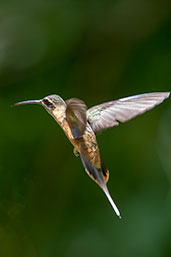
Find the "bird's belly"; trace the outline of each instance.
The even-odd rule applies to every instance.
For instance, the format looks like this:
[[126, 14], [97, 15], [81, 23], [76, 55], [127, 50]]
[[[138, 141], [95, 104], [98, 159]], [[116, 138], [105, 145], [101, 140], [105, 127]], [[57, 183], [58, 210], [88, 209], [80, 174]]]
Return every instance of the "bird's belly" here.
[[63, 129], [66, 135], [70, 141], [77, 151], [83, 155], [89, 162], [97, 168], [99, 168], [101, 167], [101, 163], [98, 145], [95, 134], [92, 129], [90, 125], [88, 123], [84, 133], [83, 137], [76, 139], [73, 138], [71, 131], [67, 123], [63, 123]]
[[76, 139], [76, 146], [74, 145], [78, 151], [79, 152], [94, 166], [98, 169], [101, 167], [101, 163], [99, 151], [98, 145], [95, 134], [90, 126], [91, 125], [88, 125], [82, 138], [80, 139]]

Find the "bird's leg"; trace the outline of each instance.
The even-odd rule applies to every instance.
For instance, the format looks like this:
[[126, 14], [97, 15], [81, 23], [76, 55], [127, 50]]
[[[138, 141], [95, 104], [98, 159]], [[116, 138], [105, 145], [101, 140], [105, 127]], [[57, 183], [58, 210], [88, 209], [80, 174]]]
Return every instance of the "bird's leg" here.
[[77, 157], [79, 157], [79, 153], [75, 147], [73, 150], [74, 155]]

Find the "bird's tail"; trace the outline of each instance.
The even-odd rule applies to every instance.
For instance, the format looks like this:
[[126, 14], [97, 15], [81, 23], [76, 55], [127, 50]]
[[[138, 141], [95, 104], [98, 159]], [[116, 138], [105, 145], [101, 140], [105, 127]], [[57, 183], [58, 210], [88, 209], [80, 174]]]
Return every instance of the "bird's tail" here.
[[102, 187], [101, 185], [101, 187], [109, 201], [113, 209], [118, 217], [121, 218], [120, 212], [113, 200], [105, 183], [105, 186]]
[[84, 167], [87, 173], [101, 188], [105, 194], [109, 201], [113, 209], [118, 217], [121, 218], [120, 212], [119, 211], [110, 194], [107, 187], [106, 182], [107, 182], [108, 176], [105, 177], [106, 173], [107, 175], [108, 173], [104, 165], [103, 164], [101, 169], [97, 169], [88, 161], [86, 159], [81, 153], [80, 155], [81, 159]]

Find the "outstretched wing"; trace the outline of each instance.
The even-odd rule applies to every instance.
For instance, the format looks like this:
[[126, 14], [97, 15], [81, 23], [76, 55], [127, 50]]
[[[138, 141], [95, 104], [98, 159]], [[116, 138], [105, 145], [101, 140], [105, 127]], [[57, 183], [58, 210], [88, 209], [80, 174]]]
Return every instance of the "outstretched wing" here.
[[161, 103], [167, 98], [169, 97], [170, 93], [171, 92], [159, 92], [155, 93], [150, 93], [142, 94], [124, 98], [117, 100], [101, 104], [93, 107], [88, 110], [87, 111], [87, 119], [89, 122], [94, 132], [97, 132], [110, 127], [116, 126], [121, 122], [125, 122], [153, 108], [157, 105]]
[[66, 101], [67, 108], [66, 106], [66, 119], [68, 123], [71, 130], [72, 135], [74, 139], [82, 137], [86, 128], [87, 123], [86, 116], [86, 112], [87, 108], [84, 102], [79, 99], [75, 98], [73, 98]]

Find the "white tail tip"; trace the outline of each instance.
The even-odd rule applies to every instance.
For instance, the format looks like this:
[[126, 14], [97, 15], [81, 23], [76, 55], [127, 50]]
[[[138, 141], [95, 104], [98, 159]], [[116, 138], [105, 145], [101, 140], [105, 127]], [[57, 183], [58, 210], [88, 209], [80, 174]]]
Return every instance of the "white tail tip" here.
[[110, 195], [109, 191], [108, 191], [107, 187], [103, 188], [102, 188], [110, 203], [117, 216], [121, 219], [121, 215], [119, 210], [113, 200], [111, 196]]

